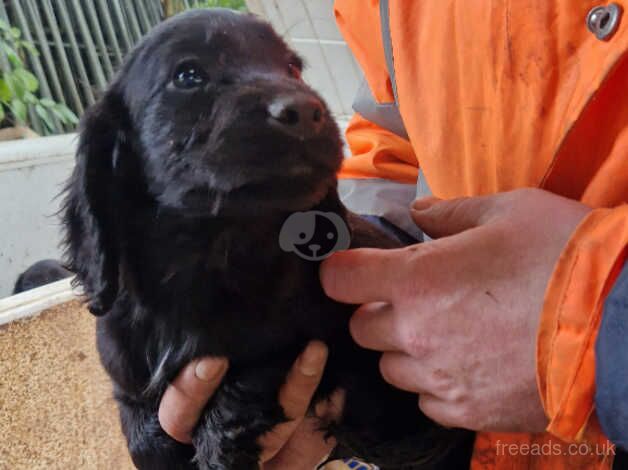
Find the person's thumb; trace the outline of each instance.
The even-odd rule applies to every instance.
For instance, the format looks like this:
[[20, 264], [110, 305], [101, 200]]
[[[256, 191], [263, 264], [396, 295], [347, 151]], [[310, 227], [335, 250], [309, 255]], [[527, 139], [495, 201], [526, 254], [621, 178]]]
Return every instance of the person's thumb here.
[[199, 420], [206, 404], [219, 386], [228, 366], [227, 360], [223, 358], [205, 357], [188, 364], [168, 387], [161, 400], [158, 415], [159, 421], [163, 430], [174, 439], [183, 443], [192, 443], [191, 435]]
[[438, 238], [453, 235], [485, 224], [493, 215], [496, 202], [494, 196], [461, 198], [449, 200], [443, 200], [433, 197], [417, 199], [411, 206], [411, 216], [419, 228], [432, 238]]

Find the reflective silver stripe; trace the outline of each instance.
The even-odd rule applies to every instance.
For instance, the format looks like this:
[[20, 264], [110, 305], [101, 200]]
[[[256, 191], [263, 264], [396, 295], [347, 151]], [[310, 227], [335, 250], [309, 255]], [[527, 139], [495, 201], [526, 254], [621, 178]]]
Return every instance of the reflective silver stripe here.
[[434, 195], [433, 194], [425, 178], [423, 170], [420, 167], [419, 170], [416, 188], [416, 198], [420, 198], [430, 196]]
[[403, 138], [408, 139], [407, 133], [400, 114], [399, 109], [396, 103], [378, 103], [374, 97], [366, 81], [364, 79], [352, 104], [353, 109], [363, 117], [369, 121], [385, 129], [390, 131]]
[[[410, 217], [409, 207], [413, 199], [432, 195], [423, 172], [420, 168], [416, 185], [404, 184], [382, 179], [339, 179], [339, 193], [344, 204], [351, 210], [359, 214], [381, 216], [418, 239], [425, 237]], [[363, 117], [377, 125], [403, 138], [408, 139], [408, 135], [400, 113], [391, 36], [389, 16], [389, 0], [380, 0], [380, 17], [383, 43], [388, 72], [392, 87], [395, 101], [391, 103], [378, 103], [364, 79], [353, 103], [353, 109]]]
[[349, 210], [362, 215], [372, 215], [382, 217], [416, 238], [420, 239], [421, 232], [411, 219], [409, 210], [411, 202], [415, 199], [416, 185], [399, 183], [383, 179], [340, 179], [338, 188], [340, 197]]
[[378, 103], [369, 87], [367, 81], [363, 80], [352, 105], [354, 110], [366, 119], [376, 124], [381, 127], [390, 131], [401, 137], [408, 139], [408, 135], [399, 110], [396, 79], [389, 18], [389, 4], [388, 0], [380, 0], [380, 18], [383, 44], [389, 77], [390, 78], [394, 97], [394, 102], [390, 103]]
[[[420, 167], [419, 170], [416, 188], [416, 198], [428, 197], [433, 195], [427, 183], [423, 170]], [[422, 234], [422, 241], [427, 242], [433, 239], [419, 229]]]
[[392, 46], [392, 39], [390, 26], [389, 9], [389, 0], [380, 0], [380, 18], [382, 37], [384, 50], [389, 76], [394, 94], [395, 104], [399, 107], [399, 101], [397, 91], [396, 75], [394, 65], [394, 58]]

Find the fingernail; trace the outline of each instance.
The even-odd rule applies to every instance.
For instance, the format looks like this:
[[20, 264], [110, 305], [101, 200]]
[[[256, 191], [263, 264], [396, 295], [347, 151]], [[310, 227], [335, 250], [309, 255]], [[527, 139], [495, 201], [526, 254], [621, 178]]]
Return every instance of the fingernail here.
[[435, 197], [423, 197], [425, 198], [418, 199], [413, 202], [412, 207], [413, 210], [419, 211], [427, 209], [437, 202], [441, 200], [440, 199]]
[[221, 359], [211, 358], [206, 358], [199, 360], [195, 368], [195, 374], [198, 379], [206, 382], [210, 382], [215, 380], [221, 375], [224, 370], [226, 366], [226, 361]]
[[299, 363], [299, 370], [304, 375], [310, 377], [318, 375], [324, 367], [325, 361], [327, 357], [327, 348], [324, 343], [317, 341], [311, 341], [302, 354]]

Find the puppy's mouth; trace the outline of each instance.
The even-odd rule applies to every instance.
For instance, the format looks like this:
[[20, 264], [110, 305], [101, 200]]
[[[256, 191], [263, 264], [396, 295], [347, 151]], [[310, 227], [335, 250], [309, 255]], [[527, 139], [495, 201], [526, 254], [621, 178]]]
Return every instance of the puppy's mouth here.
[[278, 213], [301, 211], [312, 209], [324, 200], [330, 192], [336, 190], [336, 181], [335, 174], [331, 173], [327, 178], [313, 178], [314, 171], [305, 167], [296, 167], [289, 170], [281, 176], [274, 178], [266, 178], [252, 181], [227, 190], [206, 186], [193, 188], [184, 193], [181, 200], [182, 211], [189, 216], [261, 216]]
[[274, 146], [266, 142], [256, 148], [251, 145], [243, 146], [226, 138], [223, 151], [214, 152], [221, 158], [212, 158], [201, 150], [193, 158], [204, 163], [195, 168], [187, 182], [181, 185], [168, 185], [171, 194], [159, 202], [173, 209], [182, 211], [186, 216], [210, 217], [223, 216], [263, 216], [273, 214], [308, 210], [318, 205], [337, 185], [336, 175], [342, 159], [342, 150], [336, 139], [323, 135], [320, 139], [312, 140], [305, 145], [289, 141], [280, 141]]

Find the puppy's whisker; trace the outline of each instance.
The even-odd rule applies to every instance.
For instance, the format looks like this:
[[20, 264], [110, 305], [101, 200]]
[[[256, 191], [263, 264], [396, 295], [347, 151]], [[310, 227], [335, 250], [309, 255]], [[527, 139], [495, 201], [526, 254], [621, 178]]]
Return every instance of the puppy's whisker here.
[[188, 135], [182, 140], [180, 144], [180, 148], [179, 152], [183, 152], [189, 150], [191, 144], [193, 140], [194, 136], [195, 127], [193, 127]]
[[200, 138], [198, 138], [204, 134], [199, 131], [200, 126], [206, 121], [207, 117], [205, 114], [201, 114], [195, 122], [190, 132], [184, 141], [183, 144], [182, 152], [188, 151], [195, 143], [199, 142]]
[[[160, 359], [157, 365], [151, 372], [150, 379], [144, 391], [144, 395], [151, 395], [159, 391], [163, 387], [164, 379], [168, 380], [164, 375], [165, 367], [172, 353], [173, 349], [171, 345], [163, 351]], [[149, 359], [148, 354], [146, 359]]]
[[208, 198], [208, 205], [210, 208], [210, 212], [213, 216], [217, 216], [224, 202], [225, 196], [224, 192], [216, 192], [213, 198]]

